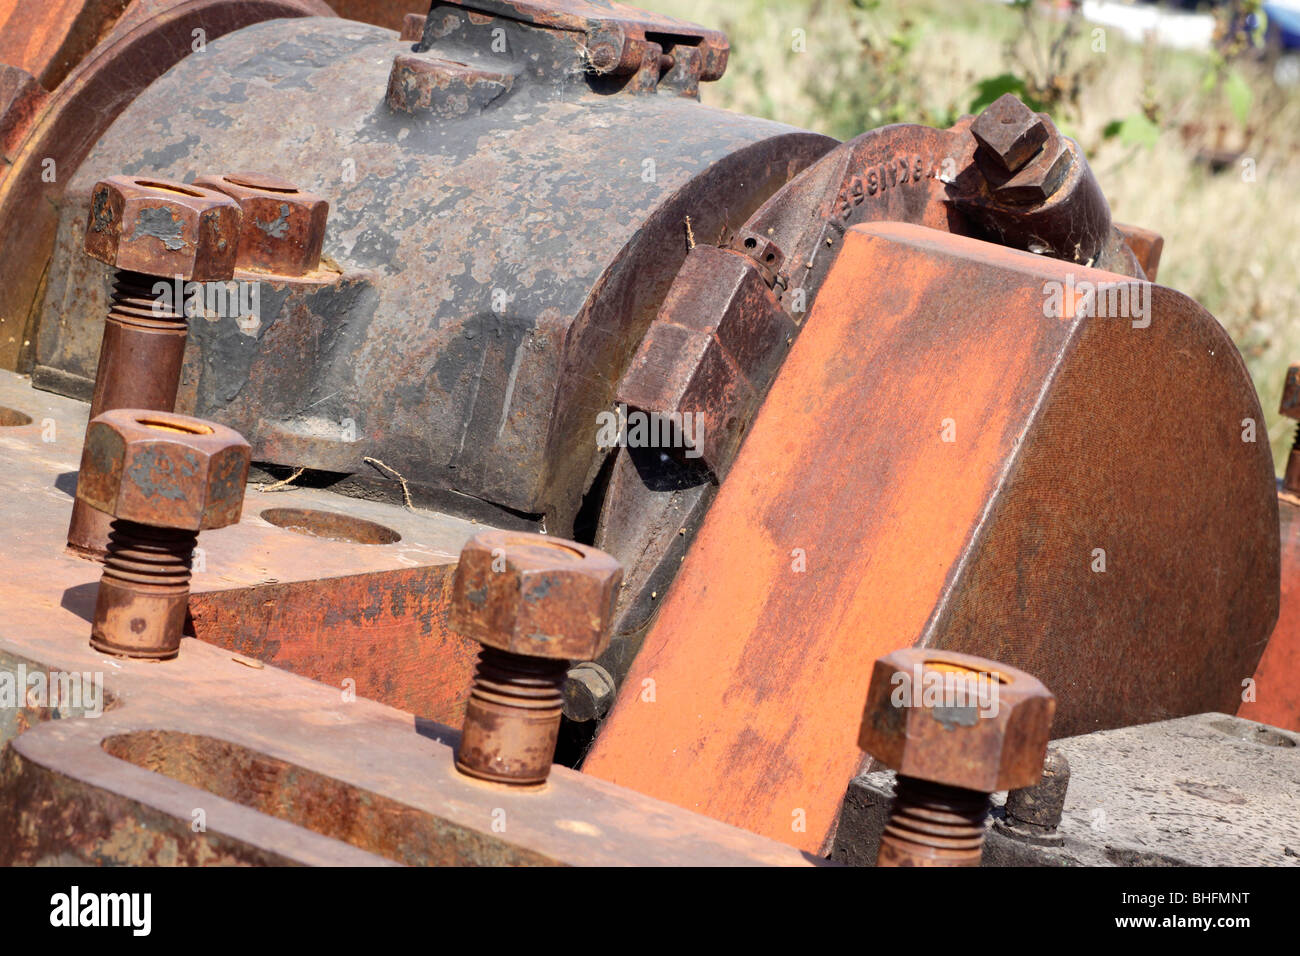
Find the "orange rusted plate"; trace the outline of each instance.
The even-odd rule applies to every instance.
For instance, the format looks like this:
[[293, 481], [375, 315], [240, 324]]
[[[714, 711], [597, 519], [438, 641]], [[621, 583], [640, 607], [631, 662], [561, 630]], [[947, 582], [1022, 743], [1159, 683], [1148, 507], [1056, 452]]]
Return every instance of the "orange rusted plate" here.
[[1237, 710], [1237, 716], [1300, 732], [1300, 500], [1280, 491], [1278, 497], [1281, 545], [1281, 599], [1278, 620], [1250, 683], [1243, 682], [1241, 706]]
[[[1118, 276], [911, 225], [880, 223], [853, 227], [671, 590], [584, 768], [589, 773], [814, 852], [824, 846], [847, 782], [863, 760], [855, 738], [873, 660], [897, 648], [920, 645], [978, 654], [1033, 673], [1059, 697], [1054, 736], [1213, 710], [1234, 710], [1242, 676], [1251, 673], [1277, 612], [1276, 507], [1268, 445], [1242, 442], [1241, 419], [1264, 421], [1250, 380], [1232, 342], [1208, 313], [1177, 292], [1143, 283], [1151, 321], [1087, 317], [1067, 290], [1081, 281], [1126, 281]], [[1052, 289], [1066, 318], [1048, 316]]]
[[460, 726], [480, 646], [448, 629], [447, 618], [455, 562], [393, 570], [192, 593], [188, 606], [197, 638], [334, 687], [342, 693], [372, 699], [446, 725]]

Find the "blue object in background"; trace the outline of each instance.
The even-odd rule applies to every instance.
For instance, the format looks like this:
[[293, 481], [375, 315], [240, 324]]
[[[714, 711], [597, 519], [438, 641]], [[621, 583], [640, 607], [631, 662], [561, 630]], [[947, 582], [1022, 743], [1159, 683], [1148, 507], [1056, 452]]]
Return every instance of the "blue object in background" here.
[[1262, 8], [1267, 18], [1269, 34], [1277, 37], [1280, 41], [1283, 49], [1300, 49], [1300, 4], [1265, 3]]

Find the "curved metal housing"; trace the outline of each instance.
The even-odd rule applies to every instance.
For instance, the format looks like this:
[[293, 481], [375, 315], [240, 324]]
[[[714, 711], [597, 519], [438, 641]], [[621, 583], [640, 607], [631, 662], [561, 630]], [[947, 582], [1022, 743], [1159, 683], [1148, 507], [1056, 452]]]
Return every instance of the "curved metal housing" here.
[[[593, 64], [594, 38], [608, 37], [610, 22], [567, 21], [551, 26], [439, 4], [415, 47], [380, 28], [327, 18], [269, 22], [236, 32], [180, 63], [134, 102], [94, 148], [68, 189], [38, 335], [36, 380], [65, 391], [92, 376], [107, 288], [102, 268], [81, 253], [89, 187], [105, 174], [147, 174], [187, 181], [208, 174], [253, 168], [290, 179], [331, 201], [322, 270], [301, 279], [259, 275], [258, 315], [220, 314], [194, 319], [178, 410], [229, 423], [250, 439], [256, 460], [344, 473], [371, 472], [368, 457], [437, 494], [440, 507], [456, 511], [484, 501], [566, 534], [603, 457], [596, 446], [598, 412], [611, 406], [616, 385], [693, 242], [723, 243], [768, 197], [836, 141], [775, 123], [703, 107], [694, 99], [699, 80], [720, 73], [726, 53], [721, 35], [673, 22], [619, 23], [614, 59]], [[629, 49], [642, 64], [629, 71]]]

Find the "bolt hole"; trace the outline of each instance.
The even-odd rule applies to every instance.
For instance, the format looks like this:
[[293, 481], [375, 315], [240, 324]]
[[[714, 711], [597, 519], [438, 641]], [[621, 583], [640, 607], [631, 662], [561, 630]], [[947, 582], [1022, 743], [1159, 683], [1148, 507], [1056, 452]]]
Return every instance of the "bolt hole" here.
[[546, 559], [566, 558], [570, 560], [581, 561], [586, 560], [586, 555], [581, 551], [569, 545], [542, 537], [526, 537], [520, 536], [507, 538], [504, 543], [507, 547], [524, 551], [530, 550]]
[[172, 421], [154, 418], [139, 417], [134, 420], [139, 424], [154, 430], [191, 435], [208, 435], [213, 433], [213, 429], [209, 426], [198, 424], [191, 424], [178, 421]]
[[18, 410], [3, 406], [0, 406], [0, 427], [11, 427], [24, 426], [32, 423], [32, 417]]
[[969, 679], [973, 679], [993, 677], [997, 680], [999, 684], [1005, 685], [1009, 683], [1008, 679], [1002, 674], [980, 670], [952, 662], [937, 660], [925, 660], [924, 669], [946, 673], [951, 673]]
[[183, 187], [177, 184], [164, 183], [156, 181], [137, 179], [135, 185], [146, 188], [198, 198], [204, 198], [205, 194], [201, 192]]
[[399, 542], [402, 538], [397, 531], [375, 522], [327, 511], [285, 508], [276, 508], [262, 511], [260, 517], [271, 524], [292, 532], [322, 538], [328, 540], [364, 544], [385, 545]]
[[227, 174], [222, 177], [225, 181], [234, 185], [275, 193], [293, 194], [301, 191], [293, 183], [268, 174], [246, 172]]
[[753, 249], [757, 247], [757, 242], [755, 238], [749, 237], [744, 240], [744, 244], [745, 248], [749, 249]]
[[1244, 721], [1232, 720], [1222, 720], [1210, 724], [1214, 729], [1233, 738], [1265, 746], [1292, 748], [1297, 746], [1296, 740], [1292, 737], [1263, 726], [1255, 725]]
[[773, 253], [768, 253], [765, 258], [765, 261], [770, 263], [774, 261], [776, 257]]

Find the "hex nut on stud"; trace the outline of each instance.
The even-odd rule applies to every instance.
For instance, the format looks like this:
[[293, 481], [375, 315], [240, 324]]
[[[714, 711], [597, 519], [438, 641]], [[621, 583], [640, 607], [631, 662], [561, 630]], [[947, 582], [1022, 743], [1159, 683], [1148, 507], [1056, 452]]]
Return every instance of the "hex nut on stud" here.
[[[85, 238], [86, 254], [115, 267], [112, 301], [105, 321], [89, 417], [117, 408], [173, 410], [179, 385], [188, 330], [180, 292], [160, 296], [157, 291], [160, 281], [169, 292], [176, 280], [215, 281], [232, 278], [241, 217], [239, 206], [226, 195], [197, 186], [144, 177], [113, 176], [94, 185]], [[70, 551], [80, 556], [99, 560], [106, 551], [109, 532], [108, 516], [76, 500], [66, 537]]]
[[199, 531], [224, 527], [239, 521], [250, 458], [250, 447], [239, 434], [223, 426], [182, 415], [137, 409], [117, 409], [98, 416], [89, 425], [77, 488], [78, 500], [113, 517], [92, 626], [91, 644], [96, 650], [132, 658], [167, 659], [177, 655], [187, 609], [192, 558]]
[[175, 276], [199, 282], [229, 279], [233, 272], [241, 223], [240, 207], [228, 196], [209, 188], [144, 177], [114, 176], [98, 182], [93, 189], [85, 243], [85, 253], [118, 269], [170, 279]]
[[490, 531], [475, 536], [463, 549], [453, 583], [450, 623], [457, 632], [482, 644], [456, 758], [456, 767], [467, 775], [499, 783], [534, 786], [546, 781], [553, 760], [564, 698], [562, 689], [570, 660], [590, 660], [607, 648], [622, 568], [611, 556], [591, 547], [538, 534]]
[[980, 861], [990, 792], [1028, 787], [1040, 778], [1056, 700], [1037, 679], [1022, 671], [971, 655], [917, 648], [898, 651], [878, 659], [873, 669], [858, 742], [862, 749], [897, 772], [895, 802], [880, 844], [877, 865], [977, 866]]
[[602, 719], [612, 706], [617, 694], [617, 686], [612, 676], [605, 668], [595, 662], [583, 662], [572, 667], [568, 672], [564, 685], [564, 715], [572, 721], [586, 722]]

